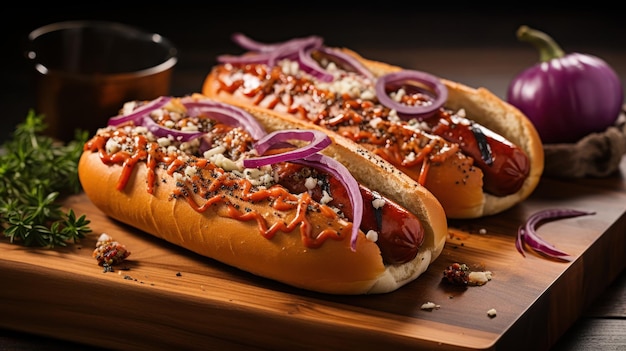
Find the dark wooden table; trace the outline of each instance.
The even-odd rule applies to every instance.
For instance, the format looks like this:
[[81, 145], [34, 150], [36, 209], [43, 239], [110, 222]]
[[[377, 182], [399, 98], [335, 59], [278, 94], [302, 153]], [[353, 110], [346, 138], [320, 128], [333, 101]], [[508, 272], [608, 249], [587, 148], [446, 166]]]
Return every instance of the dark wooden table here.
[[[239, 50], [229, 40], [230, 32], [241, 31], [261, 40], [278, 40], [310, 34], [322, 35], [330, 45], [351, 47], [367, 57], [425, 71], [475, 87], [484, 86], [503, 98], [508, 84], [519, 71], [535, 63], [538, 56], [532, 47], [516, 42], [515, 31], [520, 24], [529, 24], [552, 34], [566, 50], [590, 53], [603, 58], [617, 71], [622, 80], [626, 82], [626, 24], [609, 10], [588, 13], [539, 13], [524, 11], [512, 14], [498, 11], [486, 12], [397, 11], [385, 10], [378, 12], [352, 10], [341, 15], [311, 10], [306, 18], [299, 17], [295, 11], [281, 12], [274, 8], [255, 12], [250, 10], [238, 17], [234, 9], [208, 9], [204, 12], [189, 8], [185, 11], [160, 12], [156, 15], [97, 14], [72, 12], [61, 15], [35, 15], [23, 9], [16, 12], [25, 19], [18, 26], [3, 31], [9, 44], [4, 50], [12, 65], [2, 67], [1, 102], [4, 109], [4, 124], [0, 137], [4, 139], [13, 126], [24, 117], [28, 108], [33, 107], [33, 84], [27, 62], [20, 54], [25, 33], [39, 25], [59, 20], [92, 18], [118, 20], [158, 32], [174, 41], [180, 49], [180, 60], [175, 70], [171, 89], [172, 95], [182, 95], [198, 91], [217, 54]], [[588, 349], [619, 350], [626, 348], [626, 271], [622, 273], [556, 343], [551, 350], [584, 350]], [[74, 350], [85, 349], [84, 345], [3, 329], [0, 333], [0, 350]]]

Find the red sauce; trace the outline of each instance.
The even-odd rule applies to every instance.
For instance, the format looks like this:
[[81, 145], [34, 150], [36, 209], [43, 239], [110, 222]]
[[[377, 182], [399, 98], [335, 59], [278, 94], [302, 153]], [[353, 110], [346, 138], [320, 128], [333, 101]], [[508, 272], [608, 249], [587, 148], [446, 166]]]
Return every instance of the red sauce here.
[[[484, 175], [483, 190], [500, 197], [519, 191], [529, 174], [530, 164], [524, 151], [495, 133], [490, 132], [488, 144], [494, 155], [489, 160], [482, 160], [481, 147], [468, 126], [455, 120], [460, 118], [442, 107], [418, 126], [391, 115], [391, 110], [373, 99], [357, 98], [347, 94], [336, 94], [306, 75], [294, 76], [284, 73], [279, 65], [271, 68], [268, 79], [267, 66], [263, 64], [248, 64], [244, 66], [224, 65], [218, 67], [219, 92], [231, 94], [239, 93], [250, 98], [253, 103], [265, 108], [285, 110], [303, 120], [317, 124], [352, 140], [402, 169], [409, 169], [419, 183], [425, 185], [430, 166], [439, 163], [460, 152], [470, 157]], [[431, 102], [431, 98], [408, 85], [401, 99], [402, 103], [414, 106]], [[247, 80], [254, 80], [254, 84], [244, 84], [243, 78], [237, 78], [242, 71]], [[255, 86], [256, 89], [244, 90], [245, 85]], [[372, 82], [362, 82], [372, 88]], [[289, 97], [282, 100], [279, 94]], [[225, 76], [231, 77], [227, 79], [219, 78]]]
[[[270, 240], [280, 231], [287, 233], [291, 232], [299, 226], [303, 244], [309, 248], [319, 248], [327, 239], [344, 240], [351, 235], [351, 222], [340, 228], [316, 225], [312, 223], [308, 215], [310, 211], [320, 212], [322, 218], [328, 218], [330, 222], [337, 222], [338, 216], [332, 209], [327, 206], [314, 202], [306, 192], [299, 196], [289, 193], [284, 187], [277, 185], [267, 188], [255, 188], [249, 180], [232, 175], [205, 159], [191, 155], [180, 156], [176, 152], [168, 153], [155, 142], [147, 139], [145, 135], [129, 135], [121, 128], [116, 130], [102, 131], [85, 144], [84, 150], [98, 153], [102, 162], [108, 165], [118, 164], [123, 167], [116, 188], [119, 192], [127, 187], [134, 168], [143, 163], [148, 172], [146, 182], [148, 193], [153, 194], [158, 183], [156, 170], [160, 168], [165, 169], [167, 174], [178, 181], [170, 199], [183, 198], [196, 212], [203, 213], [213, 206], [225, 206], [226, 211], [219, 213], [240, 221], [256, 221], [259, 233]], [[207, 132], [235, 148], [237, 152], [243, 152], [246, 147], [251, 147], [250, 136], [240, 131], [234, 133], [232, 128], [216, 123], [214, 128]], [[257, 206], [268, 206], [286, 216], [290, 213], [296, 213], [290, 221], [286, 222], [281, 218], [263, 214], [273, 211], [256, 211]], [[114, 137], [117, 142], [124, 145], [122, 149], [109, 154], [106, 149], [107, 141]], [[198, 171], [194, 176], [185, 176], [186, 167], [195, 167]]]
[[[256, 89], [244, 89], [244, 79], [234, 79], [229, 85], [225, 80], [221, 80], [219, 90], [234, 95], [238, 90], [244, 95], [252, 99], [253, 103], [273, 110], [279, 105], [283, 105], [286, 111], [303, 119], [325, 127], [347, 138], [357, 142], [393, 164], [409, 167], [421, 167], [419, 180], [424, 185], [429, 163], [441, 161], [459, 150], [444, 139], [409, 128], [403, 123], [396, 123], [386, 119], [389, 115], [390, 110], [369, 100], [356, 99], [346, 94], [338, 96], [329, 91], [318, 88], [313, 82], [303, 77], [298, 78], [283, 74], [279, 66], [270, 70], [271, 79], [266, 79], [267, 67], [261, 64], [248, 64], [241, 67], [234, 65], [225, 65], [220, 67], [220, 75], [230, 75], [236, 71], [243, 71], [248, 79], [256, 79], [258, 84]], [[299, 96], [313, 97], [316, 106], [314, 115], [295, 99]], [[289, 92], [289, 97], [283, 101], [273, 93], [275, 84], [282, 84]], [[410, 97], [408, 102], [417, 103], [424, 100], [417, 97]], [[369, 124], [376, 118], [383, 118], [375, 127]]]

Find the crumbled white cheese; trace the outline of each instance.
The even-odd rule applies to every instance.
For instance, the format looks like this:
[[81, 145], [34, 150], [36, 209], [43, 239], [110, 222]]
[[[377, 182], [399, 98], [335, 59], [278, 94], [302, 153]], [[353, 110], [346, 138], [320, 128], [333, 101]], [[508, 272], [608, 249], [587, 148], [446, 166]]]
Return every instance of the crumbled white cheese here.
[[106, 233], [101, 233], [101, 234], [97, 240], [98, 243], [111, 241], [112, 239], [112, 237]]
[[371, 119], [369, 123], [372, 128], [377, 128], [378, 124], [383, 121], [382, 118], [378, 117], [374, 117], [376, 118]]
[[400, 102], [402, 98], [406, 95], [406, 91], [402, 88], [401, 88], [396, 91], [397, 92], [392, 92], [390, 95], [390, 96], [394, 101], [399, 102]]
[[287, 60], [282, 60], [278, 63], [280, 67], [282, 72], [287, 75], [295, 75], [298, 73], [299, 69], [299, 64], [297, 61]]
[[211, 162], [217, 166], [227, 171], [231, 171], [236, 170], [243, 171], [243, 169], [240, 169], [238, 164], [234, 161], [228, 158], [222, 154], [213, 154], [206, 158]]
[[492, 279], [492, 273], [489, 271], [477, 272], [479, 271], [474, 271], [469, 273], [468, 280], [469, 278], [468, 283], [470, 285], [483, 285], [485, 284]]
[[206, 159], [210, 159], [211, 156], [218, 154], [223, 154], [226, 150], [224, 146], [217, 146], [208, 150], [203, 153], [203, 157]]
[[182, 142], [179, 146], [179, 149], [183, 152], [189, 154], [194, 154], [198, 149], [200, 145], [200, 138], [197, 138], [186, 142]]
[[317, 179], [316, 179], [312, 177], [308, 177], [305, 181], [305, 187], [309, 190], [313, 190], [317, 185]]
[[361, 92], [360, 98], [364, 100], [373, 100], [376, 96], [375, 92], [373, 88], [369, 88], [364, 90]]
[[118, 151], [122, 148], [121, 144], [112, 138], [108, 139], [105, 145], [105, 147], [107, 154], [113, 154]]
[[173, 174], [173, 178], [174, 178], [176, 182], [180, 182], [184, 181], [184, 177], [183, 174], [176, 172]]
[[487, 311], [487, 315], [491, 318], [492, 318], [496, 317], [497, 313], [496, 309], [493, 308]]
[[161, 137], [157, 139], [157, 143], [158, 143], [160, 147], [167, 147], [171, 145], [171, 141], [169, 138], [165, 137]]
[[385, 204], [385, 200], [381, 198], [376, 198], [372, 200], [372, 205], [375, 209], [379, 209], [383, 207]]
[[183, 118], [183, 114], [179, 112], [170, 111], [169, 116], [171, 120], [175, 122], [179, 121]]
[[322, 65], [325, 66], [326, 71], [331, 72], [336, 72], [339, 70], [337, 64], [336, 66], [335, 62], [327, 62], [329, 61], [325, 59], [323, 60], [322, 61]]
[[194, 132], [199, 130], [199, 127], [196, 125], [192, 123], [188, 123], [184, 126], [182, 126], [180, 130], [184, 132]]
[[[243, 79], [243, 88], [247, 91], [252, 91], [256, 89], [261, 85], [260, 81], [256, 76], [249, 74], [246, 73], [239, 79]], [[235, 76], [233, 80], [237, 79]]]
[[372, 242], [377, 242], [379, 234], [375, 231], [373, 230], [369, 230], [366, 234], [366, 239], [367, 239]]
[[401, 120], [397, 113], [398, 112], [394, 109], [390, 109], [389, 111], [388, 118], [387, 116], [388, 121], [395, 123], [400, 121]]
[[193, 166], [187, 166], [184, 171], [185, 176], [190, 177], [194, 176], [195, 175], [199, 172], [199, 169], [197, 167]]
[[164, 115], [164, 110], [162, 109], [156, 109], [150, 112], [150, 116], [155, 120], [157, 120], [157, 121], [162, 119]]
[[[246, 168], [243, 172], [243, 176], [251, 182], [255, 186], [269, 186], [274, 182], [274, 177], [271, 171], [271, 166], [265, 166], [258, 168]], [[243, 163], [236, 162], [238, 165]]]
[[[318, 87], [323, 90], [327, 90], [338, 95], [347, 95], [353, 98], [361, 98], [364, 93], [362, 89], [364, 85], [359, 80], [357, 75], [347, 75], [333, 81], [329, 83], [318, 83]], [[366, 95], [373, 95], [372, 91], [365, 94]]]
[[423, 304], [422, 303], [421, 309], [424, 310], [428, 310], [439, 309], [440, 307], [441, 306], [432, 302], [427, 302]]
[[416, 157], [416, 156], [415, 152], [411, 151], [405, 158], [405, 159], [407, 162], [411, 162], [415, 161]]
[[168, 120], [163, 122], [164, 127], [169, 128], [173, 128], [177, 125], [176, 124], [173, 120]]
[[418, 131], [422, 130], [423, 131], [429, 131], [432, 129], [431, 128], [427, 122], [416, 119], [412, 119], [408, 123], [410, 127], [414, 128], [414, 130]]
[[135, 108], [136, 104], [136, 101], [129, 101], [124, 104], [122, 108], [122, 115], [127, 115], [133, 112]]
[[177, 153], [179, 151], [177, 147], [175, 145], [172, 145], [168, 146], [166, 151], [169, 153]]
[[320, 199], [320, 203], [322, 204], [326, 204], [333, 200], [333, 198], [328, 194], [329, 193], [325, 190], [324, 189], [322, 198]]

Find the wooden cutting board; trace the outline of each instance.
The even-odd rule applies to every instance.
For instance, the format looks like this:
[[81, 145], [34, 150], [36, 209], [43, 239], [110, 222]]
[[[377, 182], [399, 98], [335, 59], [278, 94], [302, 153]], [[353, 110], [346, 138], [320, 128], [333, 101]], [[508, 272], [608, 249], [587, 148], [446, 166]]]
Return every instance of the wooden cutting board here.
[[[529, 200], [504, 213], [487, 218], [451, 222], [448, 240], [441, 256], [419, 279], [390, 294], [364, 296], [333, 296], [303, 291], [248, 274], [174, 246], [104, 217], [84, 195], [72, 196], [64, 203], [80, 214], [88, 214], [93, 232], [78, 245], [52, 250], [25, 248], [2, 239], [0, 261], [0, 326], [114, 349], [243, 349], [301, 350], [306, 349], [363, 350], [368, 349], [506, 350], [548, 349], [626, 266], [626, 159], [620, 173], [610, 178], [567, 181], [544, 179]], [[531, 213], [548, 208], [570, 208], [587, 211], [596, 211], [595, 215], [565, 219], [544, 224], [539, 229], [539, 234], [573, 256], [572, 261], [554, 261], [530, 252], [524, 257], [517, 252], [514, 245], [517, 228]], [[484, 286], [461, 288], [441, 283], [442, 271], [453, 262], [465, 263], [474, 268], [480, 267], [493, 272], [493, 279]], [[92, 256], [97, 238], [104, 231], [131, 250], [129, 258], [113, 272], [105, 272]], [[427, 301], [440, 307], [431, 311], [420, 308]], [[498, 314], [491, 319], [486, 312], [494, 308]]]

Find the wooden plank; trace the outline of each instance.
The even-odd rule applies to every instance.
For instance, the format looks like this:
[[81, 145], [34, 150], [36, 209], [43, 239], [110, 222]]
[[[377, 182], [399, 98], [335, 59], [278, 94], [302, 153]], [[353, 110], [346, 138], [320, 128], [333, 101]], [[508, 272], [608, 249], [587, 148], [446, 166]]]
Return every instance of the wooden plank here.
[[[174, 246], [104, 217], [83, 194], [69, 198], [65, 204], [91, 219], [94, 232], [79, 245], [53, 250], [26, 248], [1, 241], [0, 278], [9, 289], [0, 289], [1, 327], [58, 337], [73, 341], [112, 348], [139, 349], [146, 347], [186, 348], [190, 345], [202, 345], [208, 348], [251, 349], [293, 349], [307, 345], [312, 348], [354, 349], [435, 347], [441, 350], [475, 350], [548, 348], [577, 320], [588, 306], [626, 266], [626, 194], [621, 175], [607, 180], [572, 182], [544, 179], [532, 197], [509, 211], [489, 218], [451, 222], [450, 234], [442, 255], [419, 280], [389, 294], [370, 296], [332, 296], [304, 291], [253, 276]], [[541, 209], [563, 207], [594, 211], [596, 215], [573, 218], [544, 224], [539, 230], [540, 235], [575, 256], [571, 262], [554, 261], [530, 253], [524, 258], [514, 248], [516, 229], [530, 214]], [[122, 268], [106, 274], [91, 255], [97, 238], [104, 231], [127, 246], [132, 254]], [[481, 287], [458, 288], [441, 283], [442, 270], [454, 261], [493, 271], [493, 280]], [[441, 305], [439, 309], [427, 312], [419, 307], [427, 301]], [[497, 318], [488, 318], [487, 310], [497, 309]]]

